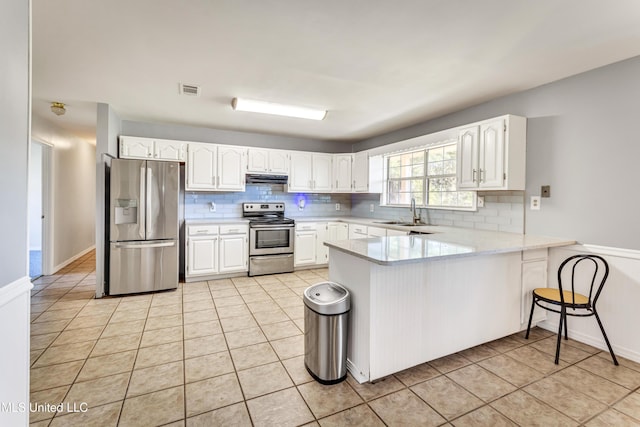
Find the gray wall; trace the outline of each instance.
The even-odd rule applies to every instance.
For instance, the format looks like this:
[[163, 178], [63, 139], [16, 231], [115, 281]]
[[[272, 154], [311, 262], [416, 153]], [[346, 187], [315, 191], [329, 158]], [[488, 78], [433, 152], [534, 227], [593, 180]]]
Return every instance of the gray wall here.
[[106, 195], [105, 190], [105, 163], [108, 162], [108, 156], [117, 157], [117, 140], [118, 136], [121, 132], [121, 121], [115, 112], [108, 104], [98, 103], [97, 110], [96, 149], [95, 154], [96, 176], [95, 203], [96, 209], [95, 213], [96, 219], [95, 233], [96, 251], [96, 295], [101, 298], [104, 288], [105, 248], [105, 209], [106, 203], [105, 199]]
[[640, 56], [523, 92], [504, 97], [433, 120], [354, 144], [354, 152], [508, 113], [528, 117], [527, 142], [527, 168], [526, 207], [530, 196], [540, 195], [540, 185], [551, 185], [551, 198], [543, 199], [541, 211], [532, 211], [526, 208], [525, 227], [527, 233], [573, 238], [582, 243], [640, 250], [640, 223], [637, 219], [640, 208], [638, 168], [640, 161], [640, 138], [637, 125], [640, 113]]
[[95, 167], [94, 163], [95, 149], [93, 144], [82, 139], [60, 126], [57, 121], [58, 117], [50, 113], [45, 117], [33, 114], [31, 131], [33, 140], [45, 142], [51, 145], [51, 171], [49, 176], [52, 193], [50, 220], [52, 238], [49, 249], [51, 250], [50, 258], [52, 263], [53, 273], [64, 266], [83, 253], [92, 248], [95, 243]]
[[0, 288], [28, 275], [27, 260], [28, 165], [30, 101], [29, 80], [29, 2], [16, 0], [0, 2], [0, 3], [0, 50], [2, 57], [0, 64], [0, 151], [0, 199], [3, 207], [0, 211], [0, 233], [2, 240], [0, 247]]
[[214, 143], [221, 144], [284, 149], [333, 153], [351, 152], [351, 144], [342, 142], [317, 140], [313, 139], [234, 131], [169, 124], [138, 122], [123, 120], [122, 125], [122, 135], [179, 140]]

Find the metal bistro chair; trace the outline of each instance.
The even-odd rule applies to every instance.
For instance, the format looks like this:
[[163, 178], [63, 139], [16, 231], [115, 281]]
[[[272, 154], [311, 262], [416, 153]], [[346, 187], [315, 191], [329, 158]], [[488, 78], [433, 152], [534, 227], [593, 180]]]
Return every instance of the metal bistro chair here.
[[[586, 254], [572, 256], [563, 261], [558, 270], [558, 289], [550, 288], [537, 288], [532, 291], [533, 298], [527, 332], [525, 338], [528, 339], [532, 321], [535, 305], [550, 311], [560, 314], [559, 326], [555, 359], [555, 364], [558, 364], [562, 331], [564, 325], [565, 339], [568, 339], [567, 328], [567, 315], [581, 317], [595, 316], [614, 363], [618, 366], [618, 362], [605, 332], [604, 328], [596, 309], [596, 304], [609, 273], [609, 268], [607, 263], [601, 256]], [[580, 277], [590, 278], [589, 292], [588, 297], [575, 292], [576, 273], [580, 272]], [[562, 272], [565, 267], [571, 268], [571, 290], [563, 290], [562, 281]], [[549, 306], [541, 305], [543, 303], [551, 304]], [[552, 307], [559, 306], [559, 310]], [[571, 312], [566, 311], [571, 308]]]

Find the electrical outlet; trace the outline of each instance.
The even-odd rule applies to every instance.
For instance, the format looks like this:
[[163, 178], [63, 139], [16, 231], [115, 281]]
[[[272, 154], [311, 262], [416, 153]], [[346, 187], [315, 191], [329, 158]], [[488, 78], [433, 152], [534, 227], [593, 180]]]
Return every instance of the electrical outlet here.
[[478, 196], [477, 199], [477, 207], [479, 208], [483, 208], [485, 205], [485, 200], [484, 196]]
[[212, 212], [216, 212], [216, 206], [215, 202], [210, 202], [209, 207], [209, 211]]
[[370, 212], [374, 212], [374, 204], [370, 204]]
[[541, 200], [540, 196], [532, 196], [530, 200], [530, 209], [533, 210], [540, 210]]
[[336, 211], [340, 211], [341, 207], [340, 203], [336, 203], [335, 205], [335, 209]]

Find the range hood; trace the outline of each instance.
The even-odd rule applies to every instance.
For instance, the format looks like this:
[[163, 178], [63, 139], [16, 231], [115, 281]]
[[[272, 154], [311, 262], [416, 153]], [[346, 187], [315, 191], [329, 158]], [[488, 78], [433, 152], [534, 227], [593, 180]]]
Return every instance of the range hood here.
[[246, 184], [288, 184], [288, 175], [281, 175], [259, 174], [246, 174]]

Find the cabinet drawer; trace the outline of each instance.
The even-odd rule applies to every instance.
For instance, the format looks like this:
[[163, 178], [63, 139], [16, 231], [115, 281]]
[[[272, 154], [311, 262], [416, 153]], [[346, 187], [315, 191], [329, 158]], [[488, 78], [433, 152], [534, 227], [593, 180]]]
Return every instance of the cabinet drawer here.
[[349, 224], [349, 231], [352, 232], [363, 234], [367, 234], [367, 226], [363, 225], [355, 224]]
[[387, 236], [387, 230], [383, 228], [369, 226], [367, 229], [367, 233], [369, 237], [383, 237]]
[[217, 225], [191, 225], [187, 227], [187, 232], [188, 236], [209, 235], [217, 235], [219, 228]]
[[219, 227], [219, 231], [220, 235], [233, 234], [247, 234], [248, 232], [248, 225], [246, 224], [228, 224], [224, 225], [220, 225]]
[[296, 230], [316, 230], [317, 225], [315, 224], [317, 223], [296, 223], [296, 227], [295, 225]]

